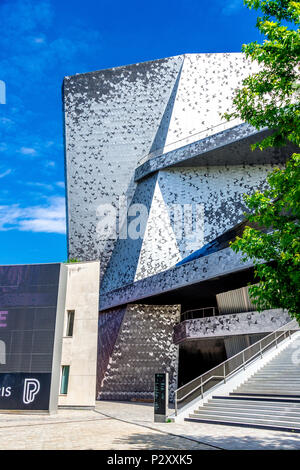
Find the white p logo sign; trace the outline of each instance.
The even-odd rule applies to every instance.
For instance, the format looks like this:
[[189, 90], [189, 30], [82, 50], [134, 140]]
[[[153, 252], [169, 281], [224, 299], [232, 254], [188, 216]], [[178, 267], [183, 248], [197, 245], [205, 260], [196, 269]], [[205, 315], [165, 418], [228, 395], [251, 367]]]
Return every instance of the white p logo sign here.
[[40, 389], [40, 382], [36, 379], [31, 378], [29, 379], [25, 379], [24, 385], [23, 400], [24, 404], [29, 404], [33, 402], [36, 396]]

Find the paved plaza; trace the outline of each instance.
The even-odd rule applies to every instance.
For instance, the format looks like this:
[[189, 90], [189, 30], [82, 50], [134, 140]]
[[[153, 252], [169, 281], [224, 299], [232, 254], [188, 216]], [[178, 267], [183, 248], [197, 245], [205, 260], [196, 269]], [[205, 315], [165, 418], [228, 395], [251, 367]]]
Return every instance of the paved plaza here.
[[300, 438], [299, 434], [235, 427], [194, 423], [177, 424], [173, 423], [153, 423], [153, 404], [143, 403], [113, 402], [102, 401], [97, 403], [95, 411], [77, 410], [59, 410], [57, 414], [51, 415], [34, 415], [0, 414], [0, 450], [7, 450], [17, 449], [26, 450], [61, 450], [65, 449], [122, 450], [138, 450], [142, 449], [155, 450], [161, 449], [168, 450], [209, 450], [228, 449], [251, 450], [274, 449], [280, 450], [289, 449], [300, 449]]

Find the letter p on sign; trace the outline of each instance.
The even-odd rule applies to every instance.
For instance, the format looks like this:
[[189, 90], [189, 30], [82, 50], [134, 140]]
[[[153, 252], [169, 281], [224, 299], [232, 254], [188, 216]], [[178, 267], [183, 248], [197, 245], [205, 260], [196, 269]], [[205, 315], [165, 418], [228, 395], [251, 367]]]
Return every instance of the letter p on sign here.
[[25, 379], [24, 386], [23, 396], [23, 400], [24, 404], [29, 404], [33, 402], [36, 396], [40, 389], [40, 382], [36, 379], [31, 378], [29, 379]]

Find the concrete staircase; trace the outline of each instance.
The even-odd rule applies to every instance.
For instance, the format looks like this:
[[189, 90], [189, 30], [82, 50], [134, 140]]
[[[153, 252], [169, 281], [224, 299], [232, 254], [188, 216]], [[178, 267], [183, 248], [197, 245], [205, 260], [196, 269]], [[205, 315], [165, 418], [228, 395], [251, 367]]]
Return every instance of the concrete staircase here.
[[300, 366], [295, 359], [295, 344], [293, 340], [288, 346], [241, 385], [225, 396], [215, 395], [206, 403], [191, 414], [184, 420], [207, 423], [260, 428], [287, 431], [300, 432]]

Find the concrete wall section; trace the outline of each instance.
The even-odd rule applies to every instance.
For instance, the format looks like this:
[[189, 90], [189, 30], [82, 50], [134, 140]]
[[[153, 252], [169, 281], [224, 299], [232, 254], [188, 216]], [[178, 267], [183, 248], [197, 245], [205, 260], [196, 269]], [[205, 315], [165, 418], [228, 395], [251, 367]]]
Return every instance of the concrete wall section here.
[[[172, 343], [172, 335], [174, 324], [180, 320], [180, 307], [176, 305], [171, 306], [135, 305], [131, 304], [127, 306], [113, 349], [110, 355], [106, 370], [103, 378], [97, 387], [97, 399], [126, 400], [152, 399], [154, 388], [154, 374], [158, 372], [169, 372], [169, 385], [170, 399], [173, 400], [174, 392], [177, 386], [178, 366], [178, 347]], [[107, 363], [107, 356], [101, 353], [101, 339], [106, 333], [102, 329], [111, 330], [111, 321], [102, 320], [101, 315], [113, 315], [112, 311], [105, 313], [100, 313], [99, 331], [98, 377], [103, 374], [102, 363]], [[116, 332], [119, 327], [119, 320], [123, 315], [122, 311], [115, 311], [116, 318]]]
[[[80, 406], [89, 407], [95, 405], [96, 385], [97, 339], [98, 315], [99, 289], [99, 261], [95, 262], [85, 263], [64, 264], [60, 267], [67, 271], [67, 282], [65, 306], [65, 315], [64, 336], [62, 339], [62, 350], [61, 365], [70, 365], [70, 370], [68, 391], [66, 395], [59, 395], [58, 406]], [[73, 337], [66, 337], [66, 330], [67, 314], [68, 310], [75, 310], [73, 334]]]

